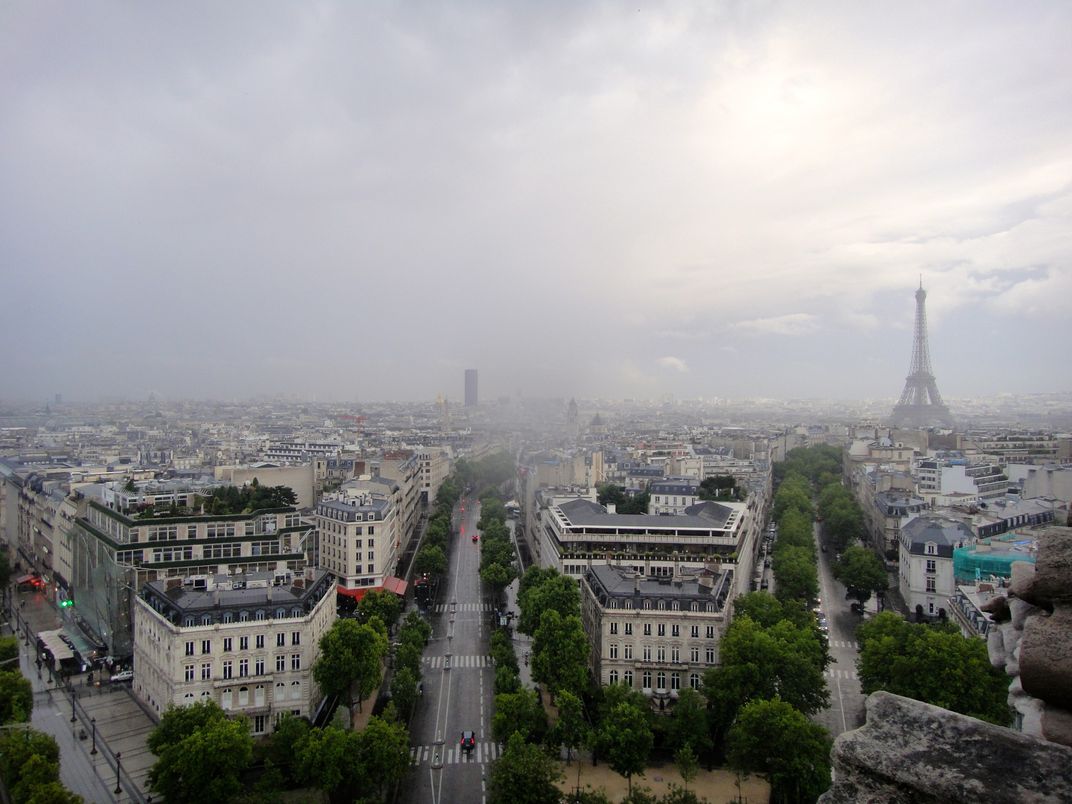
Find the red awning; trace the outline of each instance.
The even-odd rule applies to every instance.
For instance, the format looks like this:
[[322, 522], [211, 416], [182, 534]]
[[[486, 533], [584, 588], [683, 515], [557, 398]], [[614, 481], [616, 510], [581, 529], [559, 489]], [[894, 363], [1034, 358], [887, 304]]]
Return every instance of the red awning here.
[[383, 588], [388, 591], [404, 597], [408, 585], [405, 580], [393, 576], [389, 576], [384, 579], [384, 584]]
[[351, 597], [356, 601], [360, 601], [369, 591], [378, 591], [382, 589], [382, 587], [372, 587], [348, 588], [340, 586], [336, 586], [337, 594]]

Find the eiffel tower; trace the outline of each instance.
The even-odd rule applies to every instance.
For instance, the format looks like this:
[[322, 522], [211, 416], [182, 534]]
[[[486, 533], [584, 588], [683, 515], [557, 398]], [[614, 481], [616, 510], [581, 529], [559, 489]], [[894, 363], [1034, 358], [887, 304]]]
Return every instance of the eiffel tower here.
[[931, 366], [928, 343], [925, 306], [926, 293], [921, 283], [915, 294], [916, 304], [913, 350], [910, 372], [900, 399], [893, 409], [891, 420], [893, 426], [905, 428], [919, 428], [931, 426], [953, 426], [952, 417], [938, 390]]

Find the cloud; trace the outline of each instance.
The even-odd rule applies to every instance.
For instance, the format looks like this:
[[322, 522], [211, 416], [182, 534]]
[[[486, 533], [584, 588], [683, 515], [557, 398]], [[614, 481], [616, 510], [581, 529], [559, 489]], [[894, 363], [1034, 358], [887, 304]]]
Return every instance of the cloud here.
[[656, 363], [663, 368], [668, 369], [681, 373], [687, 373], [689, 368], [685, 360], [674, 356], [665, 356], [659, 358]]
[[731, 328], [755, 335], [771, 335], [794, 336], [806, 335], [816, 332], [820, 326], [817, 316], [806, 313], [793, 313], [775, 317], [754, 319], [738, 322]]

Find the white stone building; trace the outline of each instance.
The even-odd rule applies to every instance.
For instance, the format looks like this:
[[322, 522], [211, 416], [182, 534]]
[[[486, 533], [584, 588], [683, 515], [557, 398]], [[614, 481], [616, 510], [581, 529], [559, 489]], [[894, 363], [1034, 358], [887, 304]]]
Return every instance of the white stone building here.
[[910, 521], [899, 530], [899, 590], [910, 612], [936, 618], [947, 612], [948, 600], [956, 590], [953, 556], [954, 549], [975, 543], [971, 528], [963, 522], [944, 517], [920, 516]]
[[334, 579], [326, 572], [310, 569], [300, 574], [287, 572], [168, 579], [145, 584], [135, 602], [134, 694], [159, 718], [169, 706], [186, 706], [202, 700], [213, 700], [227, 712], [248, 716], [253, 734], [269, 733], [282, 713], [313, 717], [321, 695], [311, 673], [320, 638], [336, 619]]

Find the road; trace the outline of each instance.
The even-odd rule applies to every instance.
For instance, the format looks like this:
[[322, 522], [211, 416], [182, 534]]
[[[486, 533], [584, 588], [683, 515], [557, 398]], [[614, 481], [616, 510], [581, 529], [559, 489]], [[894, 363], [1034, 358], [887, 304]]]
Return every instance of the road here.
[[[403, 784], [402, 801], [437, 803], [485, 801], [487, 765], [498, 756], [498, 746], [492, 741], [490, 727], [494, 673], [488, 653], [489, 631], [494, 605], [483, 601], [479, 576], [480, 544], [471, 542], [479, 515], [479, 503], [461, 500], [455, 513], [455, 522], [460, 532], [452, 549], [446, 583], [441, 585], [441, 595], [429, 615], [434, 630], [422, 661], [424, 691], [410, 726], [413, 769]], [[467, 729], [476, 734], [476, 748], [469, 756], [460, 751], [460, 734]]]
[[855, 638], [855, 630], [862, 617], [850, 611], [850, 601], [845, 599], [846, 588], [834, 579], [832, 571], [833, 553], [822, 553], [820, 523], [814, 523], [814, 531], [819, 559], [818, 564], [822, 612], [826, 615], [829, 626], [829, 651], [832, 662], [825, 672], [830, 696], [830, 706], [813, 718], [826, 727], [834, 737], [860, 726], [864, 723], [864, 703], [866, 696], [862, 693], [856, 670], [858, 648]]

